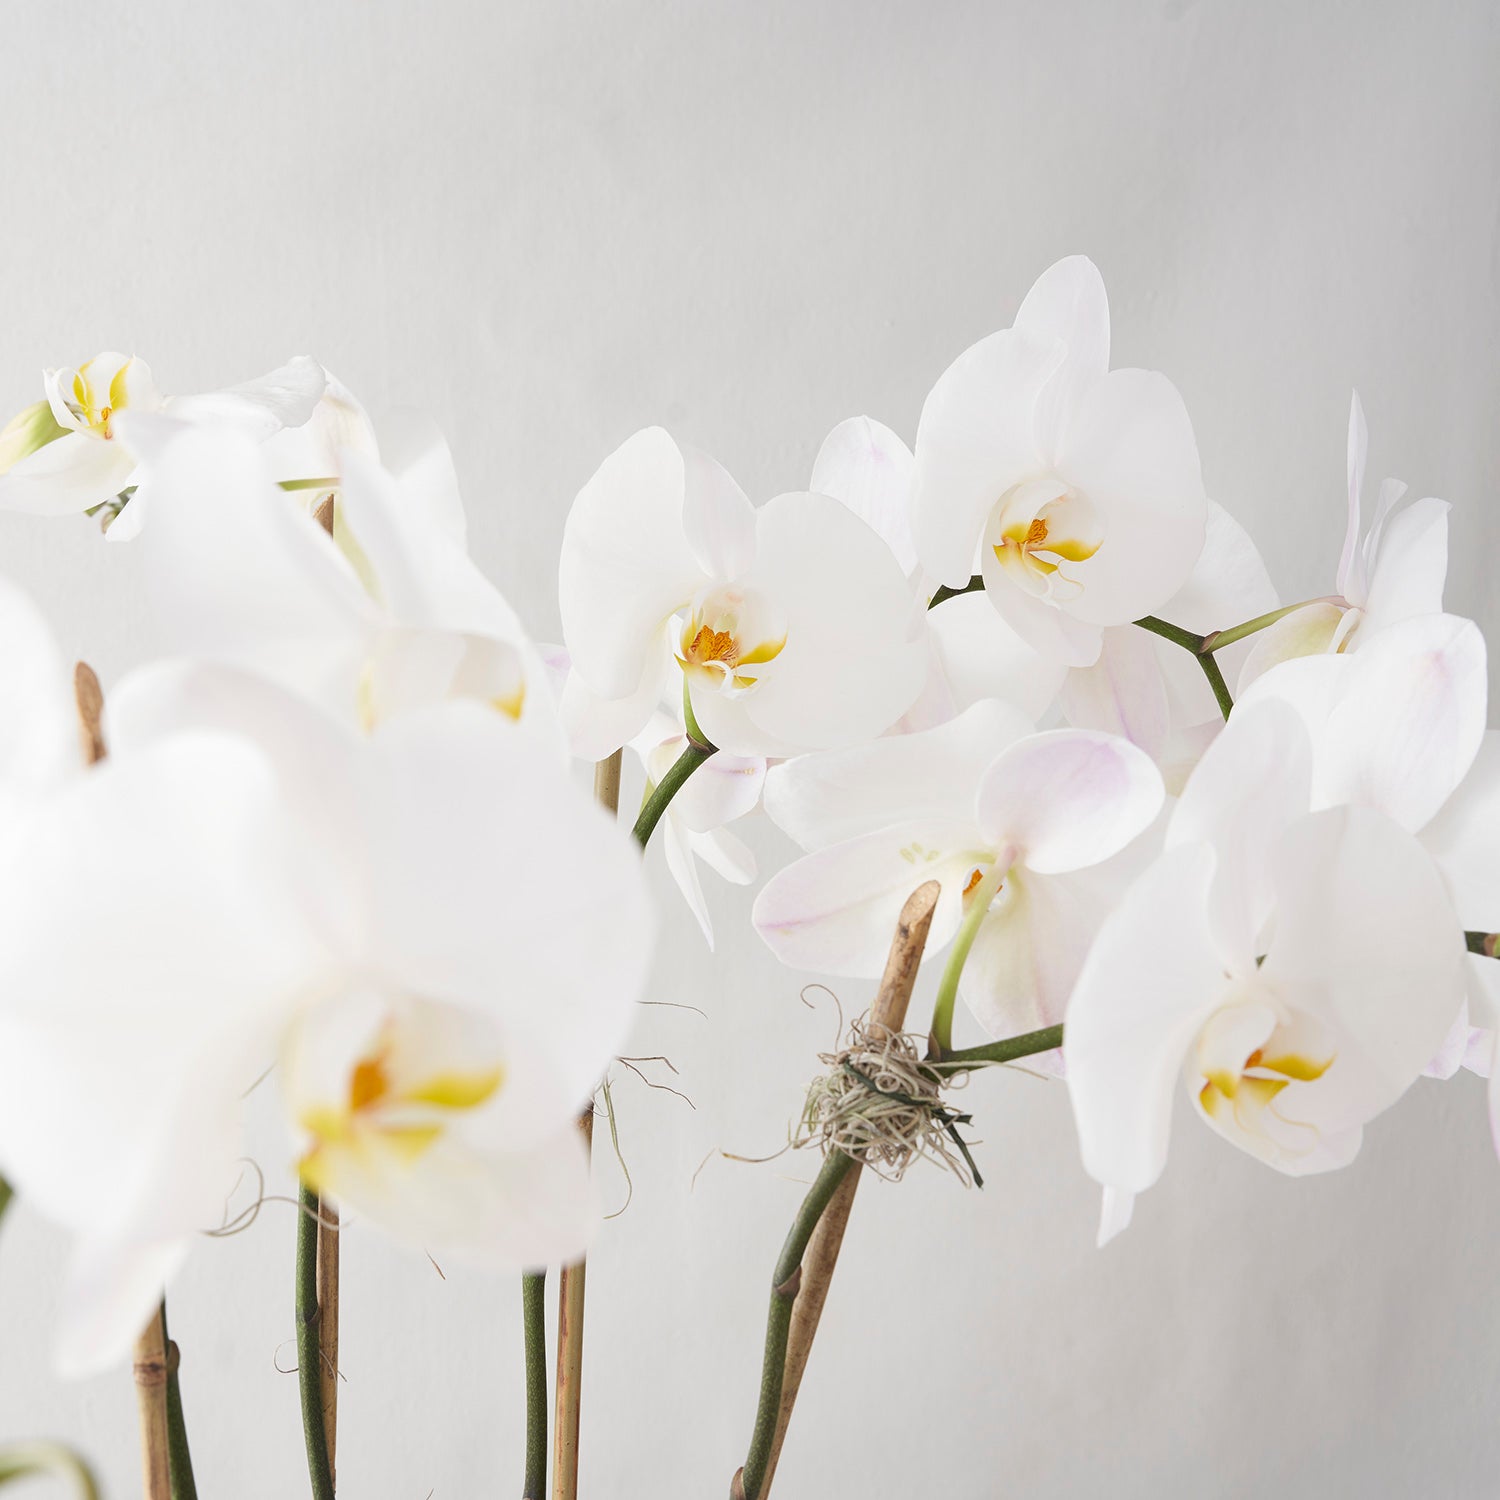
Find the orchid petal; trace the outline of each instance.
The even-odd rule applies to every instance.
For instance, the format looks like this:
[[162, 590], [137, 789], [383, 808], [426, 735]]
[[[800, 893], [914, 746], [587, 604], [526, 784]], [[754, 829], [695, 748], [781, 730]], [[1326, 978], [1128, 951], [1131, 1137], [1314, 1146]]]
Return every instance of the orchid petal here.
[[1026, 867], [1040, 873], [1058, 873], [1098, 863], [1121, 850], [1148, 827], [1162, 807], [1164, 792], [1159, 770], [1143, 751], [1118, 737], [1089, 731], [1064, 729], [1038, 734], [1016, 742], [997, 758], [980, 783], [977, 806], [979, 824], [993, 848], [1013, 847]]
[[90, 432], [71, 431], [36, 450], [0, 476], [0, 509], [32, 514], [56, 516], [85, 511], [115, 498], [130, 483], [136, 466], [134, 456], [116, 440], [109, 440]]
[[808, 490], [836, 498], [873, 529], [887, 543], [903, 572], [910, 576], [917, 570], [917, 556], [911, 532], [910, 507], [914, 462], [912, 452], [893, 431], [870, 418], [861, 416], [839, 423], [826, 438], [814, 463]]
[[1072, 255], [1055, 263], [1043, 272], [1026, 296], [1012, 326], [1041, 342], [1060, 341], [1065, 351], [1063, 361], [1048, 380], [1037, 403], [1034, 419], [1038, 445], [1049, 466], [1054, 466], [1066, 441], [1069, 424], [1088, 388], [1109, 373], [1110, 327], [1107, 292], [1097, 267], [1084, 255]]

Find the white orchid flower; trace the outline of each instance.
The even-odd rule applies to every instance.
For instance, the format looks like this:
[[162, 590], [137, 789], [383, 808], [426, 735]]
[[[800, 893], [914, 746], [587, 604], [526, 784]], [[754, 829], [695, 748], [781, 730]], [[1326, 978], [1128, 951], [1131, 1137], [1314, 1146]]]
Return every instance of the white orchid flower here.
[[447, 450], [436, 444], [398, 478], [358, 450], [344, 450], [333, 540], [270, 479], [262, 452], [234, 433], [180, 428], [161, 420], [137, 426], [155, 509], [143, 543], [151, 602], [170, 652], [216, 659], [269, 676], [348, 722], [369, 728], [407, 711], [447, 699], [473, 699], [561, 745], [547, 673], [510, 606], [471, 561], [466, 548], [462, 507]]
[[974, 344], [943, 373], [926, 400], [917, 434], [912, 529], [921, 564], [942, 584], [959, 588], [978, 570], [992, 604], [1018, 633], [1045, 656], [1070, 666], [1088, 666], [1099, 658], [1103, 627], [1124, 624], [1157, 610], [1185, 583], [1204, 542], [1207, 503], [1191, 424], [1176, 389], [1160, 374], [1130, 369], [1109, 371], [1109, 307], [1099, 271], [1084, 257], [1070, 257], [1043, 273], [1022, 304], [1013, 326]]
[[350, 1213], [433, 1253], [511, 1270], [577, 1256], [597, 1220], [575, 1116], [625, 1039], [645, 977], [651, 926], [637, 850], [577, 786], [550, 750], [473, 703], [443, 704], [360, 736], [268, 682], [222, 667], [166, 664], [129, 678], [111, 700], [112, 757], [52, 801], [0, 864], [11, 937], [0, 949], [0, 1166], [22, 1193], [80, 1236], [64, 1312], [61, 1364], [80, 1372], [120, 1359], [199, 1231], [217, 1226], [238, 1171], [241, 1096], [274, 1061], [293, 1162], [302, 1178]]
[[731, 755], [776, 756], [858, 742], [880, 734], [899, 718], [919, 692], [926, 664], [910, 587], [882, 539], [838, 500], [809, 493], [780, 495], [756, 509], [721, 466], [654, 427], [635, 434], [610, 456], [579, 493], [566, 522], [560, 566], [560, 607], [578, 687], [564, 705], [577, 753], [599, 758], [635, 736], [661, 703], [689, 694], [694, 718], [710, 741]]
[[1397, 510], [1407, 485], [1390, 478], [1383, 481], [1370, 527], [1362, 531], [1362, 492], [1368, 448], [1368, 429], [1357, 392], [1352, 396], [1347, 445], [1347, 526], [1337, 570], [1335, 596], [1310, 602], [1292, 611], [1259, 634], [1242, 668], [1239, 683], [1241, 691], [1276, 663], [1301, 656], [1353, 650], [1392, 625], [1442, 611], [1448, 559], [1448, 502], [1427, 496]]
[[[107, 351], [78, 367], [45, 372], [46, 399], [16, 417], [0, 436], [0, 509], [48, 515], [70, 514], [112, 504], [139, 481], [137, 452], [120, 419], [123, 415], [168, 412], [179, 421], [228, 426], [259, 442], [309, 421], [326, 386], [324, 371], [304, 355], [260, 378], [218, 393], [170, 398], [159, 393], [146, 363], [138, 358]], [[110, 523], [109, 533], [116, 541], [138, 533], [146, 513], [138, 491]]]
[[866, 416], [840, 422], [825, 440], [815, 461], [809, 489], [841, 501], [881, 536], [908, 577], [926, 645], [928, 672], [921, 694], [893, 728], [902, 733], [943, 724], [982, 699], [997, 698], [1013, 705], [1035, 722], [1049, 711], [1067, 674], [1065, 666], [1042, 655], [1019, 636], [984, 599], [964, 594], [944, 601], [939, 608], [923, 611], [934, 589], [917, 562], [909, 525], [914, 457], [902, 439], [888, 427]]
[[1358, 1150], [1364, 1126], [1418, 1078], [1446, 1034], [1462, 982], [1462, 943], [1442, 879], [1419, 842], [1385, 815], [1367, 807], [1338, 807], [1307, 814], [1315, 772], [1306, 730], [1285, 704], [1238, 710], [1195, 771], [1169, 825], [1167, 848], [1105, 920], [1086, 958], [1069, 1004], [1064, 1054], [1085, 1168], [1105, 1189], [1101, 1244], [1128, 1224], [1133, 1197], [1155, 1183], [1165, 1164], [1174, 1097], [1185, 1090], [1196, 1112], [1230, 1142], [1289, 1175], [1320, 1172], [1346, 1164]]
[[[725, 879], [739, 886], [752, 883], [757, 872], [754, 854], [725, 826], [748, 815], [759, 803], [766, 774], [765, 759], [731, 756], [721, 752], [707, 759], [670, 801], [660, 824], [666, 866], [700, 928], [711, 951], [714, 946], [713, 928], [697, 867], [700, 860]], [[683, 725], [659, 713], [630, 744], [644, 768], [649, 786], [659, 784], [689, 744]]]
[[[1162, 770], [1169, 792], [1176, 795], [1201, 754], [1223, 725], [1221, 709], [1196, 660], [1179, 646], [1131, 624], [1104, 629], [1100, 657], [1092, 666], [1071, 668], [1061, 691], [1063, 717], [1072, 725], [1123, 735], [1151, 755]], [[1279, 601], [1264, 562], [1249, 535], [1225, 509], [1210, 501], [1204, 547], [1183, 587], [1160, 610], [1164, 620], [1204, 636], [1277, 609]], [[1249, 641], [1234, 643], [1216, 655], [1228, 675], [1233, 675], [1251, 648]]]
[[946, 725], [848, 750], [805, 756], [768, 772], [765, 799], [770, 817], [810, 853], [770, 879], [755, 901], [753, 923], [772, 950], [789, 965], [835, 975], [878, 976], [901, 908], [916, 886], [934, 878], [942, 886], [925, 954], [933, 956], [952, 940], [969, 913], [984, 912], [962, 975], [961, 993], [983, 1028], [998, 1038], [1056, 1023], [1100, 910], [1095, 893], [1077, 875], [1113, 857], [1150, 825], [1163, 803], [1162, 779], [1147, 756], [1122, 739], [1086, 731], [1062, 730], [1036, 734], [1016, 710], [992, 700], [976, 705]]

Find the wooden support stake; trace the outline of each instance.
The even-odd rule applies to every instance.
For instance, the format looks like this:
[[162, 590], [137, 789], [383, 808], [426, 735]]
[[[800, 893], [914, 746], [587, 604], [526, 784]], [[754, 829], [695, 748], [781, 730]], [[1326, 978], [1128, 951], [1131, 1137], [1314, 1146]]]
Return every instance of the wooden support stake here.
[[168, 1355], [162, 1312], [158, 1308], [137, 1340], [134, 1353], [133, 1372], [137, 1396], [145, 1500], [172, 1500], [167, 1397]]
[[[803, 1258], [801, 1282], [792, 1310], [780, 1405], [760, 1500], [769, 1495], [784, 1440], [826, 1300], [861, 1175], [857, 1165], [840, 1183], [818, 1223]], [[874, 1044], [902, 1030], [940, 890], [938, 882], [928, 882], [915, 891], [903, 908], [879, 989], [870, 1013], [869, 1036]]]

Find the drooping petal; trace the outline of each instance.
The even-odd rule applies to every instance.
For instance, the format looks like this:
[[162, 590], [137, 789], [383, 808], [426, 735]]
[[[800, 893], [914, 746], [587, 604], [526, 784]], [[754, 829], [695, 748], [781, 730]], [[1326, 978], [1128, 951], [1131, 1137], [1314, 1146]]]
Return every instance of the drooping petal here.
[[1095, 1180], [1119, 1192], [1140, 1193], [1156, 1182], [1165, 1164], [1172, 1111], [1184, 1060], [1197, 1032], [1219, 1002], [1224, 985], [1224, 966], [1209, 932], [1204, 896], [1215, 866], [1213, 853], [1206, 845], [1185, 845], [1162, 856], [1134, 886], [1103, 925], [1085, 960], [1069, 1003], [1064, 1045], [1066, 1072], [1085, 1168]]
[[[768, 502], [757, 514], [756, 564], [744, 581], [746, 593], [759, 593], [773, 603], [785, 625], [785, 642], [753, 689], [743, 695], [744, 712], [757, 728], [778, 741], [802, 748], [829, 748], [870, 740], [891, 726], [916, 698], [927, 672], [920, 613], [907, 582], [883, 540], [838, 501], [815, 494], [787, 494]], [[726, 741], [719, 747], [737, 753], [762, 753], [759, 748]]]
[[928, 958], [949, 941], [962, 919], [962, 893], [973, 871], [991, 857], [969, 824], [932, 820], [906, 822], [817, 850], [790, 865], [769, 880], [755, 900], [751, 921], [773, 952], [787, 965], [837, 975], [877, 977], [881, 972], [900, 910], [912, 892], [925, 881], [937, 879], [942, 887], [925, 952]]
[[917, 554], [929, 575], [954, 588], [968, 581], [987, 518], [1005, 492], [1037, 470], [1041, 461], [1033, 431], [1033, 413], [1043, 386], [1066, 354], [1061, 343], [1006, 329], [975, 344], [950, 365], [927, 396], [918, 428], [913, 479], [912, 532]]
[[638, 690], [671, 614], [688, 603], [708, 579], [685, 533], [685, 464], [681, 450], [664, 430], [651, 427], [635, 434], [605, 460], [576, 497], [565, 526], [559, 573], [559, 599], [565, 639], [575, 667], [594, 692], [605, 698], [625, 698]]
[[980, 786], [977, 805], [979, 825], [993, 848], [1012, 847], [1026, 868], [1041, 873], [1058, 873], [1095, 864], [1120, 851], [1150, 825], [1162, 806], [1164, 792], [1160, 773], [1147, 754], [1118, 736], [1065, 728], [1027, 737], [1004, 751], [987, 771]]
[[1067, 607], [1079, 619], [1100, 625], [1120, 625], [1156, 611], [1185, 584], [1205, 543], [1207, 502], [1193, 429], [1179, 393], [1164, 376], [1149, 371], [1118, 369], [1089, 387], [1070, 426], [1060, 476], [1091, 503], [1103, 524], [1104, 540], [1091, 557], [1069, 566], [1082, 591]]
[[972, 824], [979, 786], [985, 771], [1004, 749], [1033, 730], [1022, 714], [997, 700], [981, 701], [948, 723], [926, 731], [881, 739], [847, 749], [806, 755], [771, 768], [765, 779], [765, 804], [772, 821], [806, 850], [818, 849], [901, 822], [923, 819]]
[[1016, 316], [1013, 327], [1043, 342], [1056, 339], [1065, 347], [1064, 359], [1048, 380], [1037, 403], [1034, 420], [1039, 447], [1048, 466], [1055, 466], [1067, 437], [1068, 426], [1089, 387], [1108, 373], [1110, 346], [1109, 308], [1106, 290], [1097, 267], [1085, 256], [1075, 255], [1060, 260], [1044, 271], [1029, 291]]
[[814, 463], [808, 490], [840, 500], [886, 541], [902, 570], [909, 576], [917, 569], [917, 556], [911, 532], [910, 509], [914, 463], [910, 449], [893, 431], [869, 417], [861, 416], [839, 423], [826, 438]]

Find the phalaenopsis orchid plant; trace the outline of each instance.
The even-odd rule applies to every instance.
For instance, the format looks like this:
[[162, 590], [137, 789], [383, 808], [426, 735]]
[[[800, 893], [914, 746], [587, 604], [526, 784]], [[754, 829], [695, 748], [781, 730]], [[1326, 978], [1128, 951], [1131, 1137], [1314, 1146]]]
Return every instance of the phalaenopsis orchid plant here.
[[[357, 398], [309, 358], [213, 395], [165, 397], [142, 360], [111, 352], [45, 375], [42, 397], [0, 432], [0, 509], [94, 520], [137, 551], [160, 654], [102, 689], [87, 665], [70, 666], [19, 582], [0, 587], [0, 1209], [12, 1191], [74, 1236], [55, 1351], [63, 1375], [134, 1363], [148, 1500], [195, 1495], [183, 1390], [162, 1296], [190, 1252], [211, 1256], [246, 1179], [245, 1099], [271, 1092], [284, 1123], [274, 1167], [298, 1178], [295, 1314], [309, 1481], [314, 1500], [335, 1494], [339, 1229], [358, 1222], [425, 1252], [522, 1278], [528, 1403], [522, 1495], [576, 1496], [585, 1252], [600, 1220], [590, 1183], [590, 1125], [649, 985], [653, 944], [674, 924], [713, 939], [701, 868], [743, 886], [758, 874], [733, 825], [762, 810], [801, 851], [763, 881], [745, 917], [786, 965], [837, 979], [863, 1011], [832, 1054], [787, 1061], [812, 1081], [790, 1141], [822, 1157], [772, 1273], [759, 1403], [717, 1484], [748, 1500], [767, 1495], [862, 1169], [893, 1180], [919, 1160], [980, 1185], [985, 1153], [952, 1091], [969, 1073], [1021, 1061], [1070, 1094], [1084, 1171], [1101, 1187], [1100, 1244], [1120, 1233], [1165, 1166], [1174, 1109], [1284, 1174], [1326, 1173], [1353, 1160], [1365, 1126], [1421, 1077], [1494, 1070], [1500, 896], [1500, 740], [1486, 732], [1486, 645], [1475, 624], [1443, 610], [1449, 505], [1387, 480], [1367, 504], [1365, 422], [1356, 397], [1347, 433], [1347, 501], [1313, 484], [1303, 504], [1347, 508], [1347, 535], [1318, 598], [1283, 601], [1243, 527], [1208, 496], [1184, 401], [1163, 374], [1110, 365], [1109, 306], [1095, 265], [1075, 256], [1045, 271], [1008, 327], [961, 352], [928, 394], [911, 444], [869, 416], [841, 422], [787, 491], [755, 504], [715, 460], [655, 426], [627, 438], [581, 486], [567, 519], [558, 570], [563, 643], [540, 645], [469, 555], [456, 475], [442, 444], [378, 434]], [[60, 1448], [22, 1443], [0, 1452], [0, 1478], [55, 1462], [93, 1494], [86, 1463]], [[653, 911], [642, 868], [655, 839], [688, 911]], [[645, 779], [638, 815], [617, 818], [624, 751]], [[931, 1013], [906, 1018], [921, 964], [937, 974]], [[555, 1391], [546, 1366], [549, 1272], [558, 1281]]]

